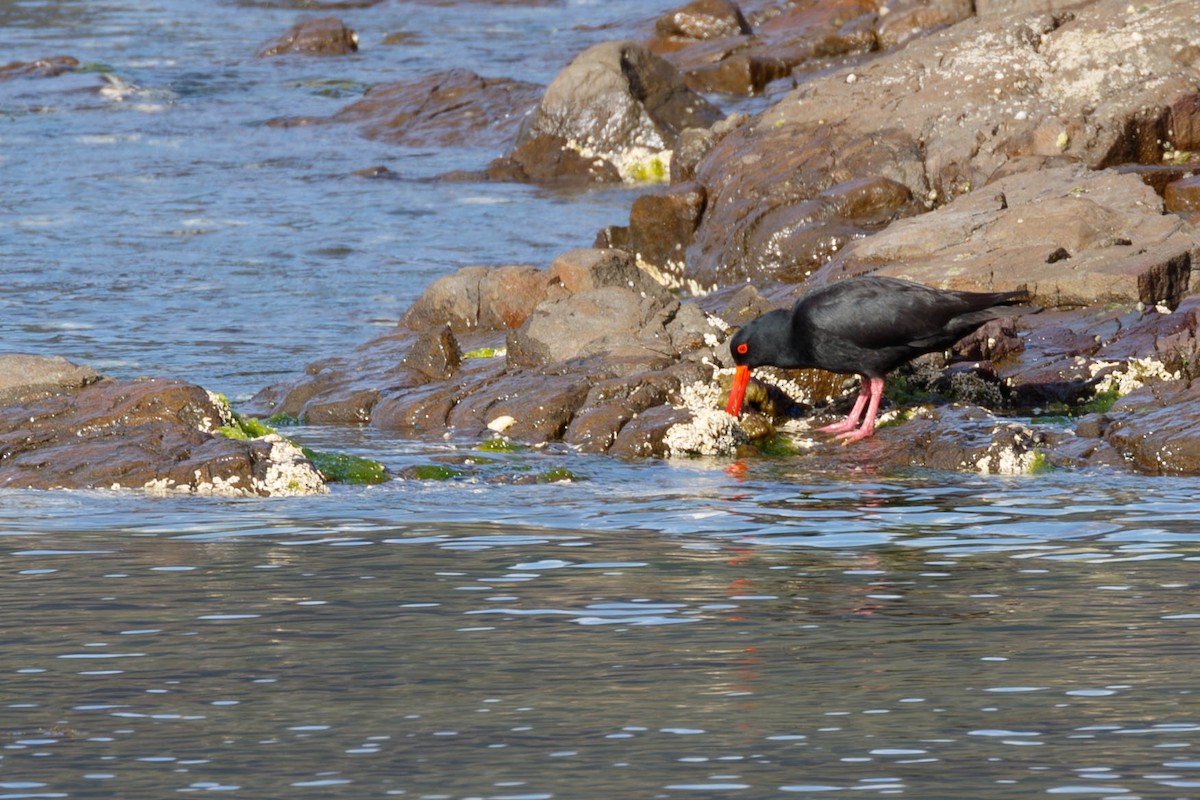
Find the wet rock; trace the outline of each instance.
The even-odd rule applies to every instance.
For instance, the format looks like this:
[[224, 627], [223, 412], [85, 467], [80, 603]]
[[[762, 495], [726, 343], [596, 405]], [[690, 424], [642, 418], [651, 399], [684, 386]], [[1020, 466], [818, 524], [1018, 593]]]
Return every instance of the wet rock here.
[[635, 179], [648, 162], [672, 149], [680, 132], [688, 127], [708, 127], [724, 116], [705, 99], [688, 89], [674, 68], [639, 44], [627, 41], [597, 44], [580, 54], [554, 79], [516, 140], [516, 150], [538, 137], [549, 136], [588, 158], [601, 158], [613, 164], [624, 178]]
[[511, 266], [496, 268], [469, 266], [436, 280], [403, 315], [402, 324], [412, 330], [423, 331], [447, 324], [453, 332], [504, 330], [521, 326], [538, 304], [548, 297], [560, 296], [554, 276], [531, 267]]
[[608, 452], [615, 456], [629, 458], [662, 458], [669, 453], [664, 441], [671, 428], [690, 419], [691, 413], [686, 409], [663, 405], [654, 407], [638, 415], [625, 424], [621, 429]]
[[[409, 435], [478, 437], [498, 428], [516, 441], [541, 442], [563, 439], [585, 449], [601, 451], [615, 445], [626, 424], [657, 406], [678, 403], [680, 386], [710, 376], [713, 368], [705, 362], [719, 331], [706, 313], [694, 304], [681, 305], [623, 251], [583, 249], [562, 254], [547, 271], [524, 268], [465, 268], [434, 283], [404, 316], [399, 328], [346, 356], [312, 364], [303, 378], [263, 390], [250, 405], [265, 414], [288, 413], [310, 422], [362, 422]], [[507, 348], [494, 357], [472, 357], [469, 348], [496, 347], [506, 326], [518, 320], [502, 311], [514, 302], [528, 300], [527, 286], [540, 290], [541, 298], [516, 328], [507, 329]], [[454, 369], [453, 342], [464, 353]], [[648, 442], [656, 429], [643, 431], [638, 442]]]
[[586, 374], [550, 374], [533, 371], [512, 371], [480, 391], [468, 395], [455, 404], [447, 416], [447, 427], [462, 432], [482, 434], [494, 419], [511, 416], [512, 422], [505, 426], [504, 435], [518, 441], [537, 443], [560, 440], [576, 411], [581, 407], [590, 389], [593, 376]]
[[1103, 344], [1095, 353], [1100, 360], [1128, 362], [1132, 360], [1151, 357], [1162, 363], [1168, 372], [1177, 372], [1189, 379], [1200, 377], [1200, 296], [1193, 295], [1185, 299], [1171, 314], [1148, 309], [1119, 318], [1120, 326], [1116, 331], [1104, 331]]
[[349, 105], [330, 117], [283, 118], [270, 121], [269, 125], [280, 127], [314, 124], [344, 123], [356, 125], [363, 137], [407, 146], [494, 147], [496, 142], [511, 140], [525, 115], [537, 100], [538, 88], [535, 84], [503, 78], [485, 78], [462, 68], [436, 73], [411, 81], [393, 82], [372, 87], [361, 100]]
[[275, 39], [262, 46], [256, 54], [261, 57], [265, 57], [291, 53], [322, 56], [333, 56], [350, 54], [358, 51], [358, 36], [338, 19], [333, 17], [327, 17], [301, 21]]
[[730, 0], [694, 0], [685, 6], [665, 14], [656, 20], [656, 30], [660, 35], [681, 37], [691, 39], [711, 39], [751, 33], [751, 29], [740, 8]]
[[550, 278], [562, 286], [566, 292], [573, 293], [604, 287], [619, 287], [628, 289], [640, 295], [667, 301], [671, 296], [650, 274], [640, 269], [634, 256], [625, 250], [597, 248], [581, 248], [566, 252], [555, 258], [548, 271]]
[[1110, 170], [1093, 171], [1077, 166], [1010, 175], [930, 213], [893, 224], [886, 231], [846, 247], [814, 279], [819, 282], [869, 271], [955, 289], [990, 291], [1027, 287], [1036, 303], [1048, 306], [1081, 306], [1111, 303], [1178, 304], [1189, 288], [1191, 265], [1200, 252], [1196, 230], [1180, 218], [1163, 214], [1161, 199], [1135, 176]]
[[666, 191], [642, 195], [634, 201], [628, 227], [611, 227], [600, 237], [607, 246], [622, 249], [633, 253], [641, 267], [656, 275], [664, 285], [678, 285], [685, 270], [685, 254], [703, 214], [705, 199], [703, 188], [693, 183], [672, 186]]
[[581, 291], [558, 300], [542, 302], [525, 324], [510, 335], [508, 341], [508, 358], [510, 363], [519, 366], [538, 366], [631, 347], [658, 347], [665, 355], [670, 342], [652, 342], [653, 332], [642, 336], [643, 330], [657, 317], [667, 311], [661, 302], [646, 298], [628, 288], [609, 286]]
[[68, 56], [54, 56], [31, 62], [22, 62], [16, 61], [0, 66], [0, 81], [28, 77], [38, 78], [45, 77], [54, 77], [73, 70], [79, 65], [78, 59]]
[[695, 179], [707, 189], [708, 206], [688, 256], [688, 274], [701, 286], [721, 285], [739, 278], [771, 279], [773, 233], [786, 233], [787, 217], [778, 218], [779, 230], [762, 223], [768, 213], [807, 202], [829, 187], [856, 178], [878, 176], [904, 185], [916, 199], [935, 206], [980, 189], [1011, 160], [1027, 156], [1074, 159], [1096, 170], [1132, 159], [1158, 161], [1163, 156], [1160, 132], [1178, 95], [1195, 93], [1198, 62], [1178, 56], [1192, 46], [1186, 33], [1195, 9], [1186, 1], [1133, 9], [1118, 0], [1099, 0], [1062, 15], [1028, 16], [1000, 14], [966, 20], [868, 62], [809, 79], [754, 120], [718, 142], [697, 168]]
[[[839, 3], [775, 6], [770, 14], [759, 14], [754, 26], [727, 11], [718, 17], [716, 8], [702, 18], [689, 15], [690, 5], [660, 19], [658, 26], [659, 38], [649, 43], [652, 49], [672, 61], [684, 75], [688, 85], [697, 91], [744, 95], [760, 94], [769, 83], [786, 78], [814, 63], [826, 64], [830, 59], [877, 49], [879, 37], [875, 29], [878, 19], [875, 6], [849, 0]], [[691, 29], [711, 31], [707, 36], [684, 36], [674, 19], [687, 20]], [[702, 28], [700, 19], [712, 19], [714, 23]]]
[[1110, 421], [1103, 429], [1103, 438], [1137, 469], [1153, 474], [1200, 474], [1200, 403], [1200, 384], [1190, 384], [1184, 380], [1148, 386], [1123, 398], [1107, 415]]
[[973, 406], [942, 406], [934, 409], [925, 409], [912, 418], [892, 428], [885, 428], [877, 433], [884, 448], [889, 450], [885, 461], [895, 465], [906, 464], [935, 469], [1005, 475], [1026, 474], [1034, 471], [1040, 460], [1039, 453], [1052, 443], [1053, 434], [1015, 422], [998, 419], [984, 409]]
[[595, 156], [586, 156], [569, 146], [568, 141], [558, 136], [543, 134], [525, 140], [510, 153], [492, 161], [485, 172], [489, 179], [497, 181], [525, 182], [559, 186], [585, 185], [601, 183], [619, 183], [622, 179], [616, 166], [604, 158]]
[[1173, 212], [1193, 212], [1200, 211], [1200, 174], [1172, 182], [1165, 187], [1163, 195], [1166, 210]]
[[85, 368], [52, 363], [59, 360], [42, 359], [41, 370], [20, 394], [7, 393], [0, 407], [0, 488], [125, 488], [238, 496], [295, 495], [325, 491], [324, 481], [298, 448], [275, 435], [253, 440], [233, 440], [216, 432], [228, 411], [201, 387], [175, 380], [119, 381], [100, 377]]

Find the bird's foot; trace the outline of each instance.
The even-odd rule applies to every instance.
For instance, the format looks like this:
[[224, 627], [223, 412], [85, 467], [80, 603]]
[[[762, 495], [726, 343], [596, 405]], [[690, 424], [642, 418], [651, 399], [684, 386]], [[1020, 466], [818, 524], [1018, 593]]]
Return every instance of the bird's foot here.
[[855, 430], [843, 433], [835, 437], [844, 446], [849, 444], [872, 436], [874, 431], [874, 426], [863, 425], [863, 426]]
[[857, 420], [847, 418], [839, 422], [817, 428], [816, 431], [824, 433], [845, 433], [854, 431], [858, 425]]

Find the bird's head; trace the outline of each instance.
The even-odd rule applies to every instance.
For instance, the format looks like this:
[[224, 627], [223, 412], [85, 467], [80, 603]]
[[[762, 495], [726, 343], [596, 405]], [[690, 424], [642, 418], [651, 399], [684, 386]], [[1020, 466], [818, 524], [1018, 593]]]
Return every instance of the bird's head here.
[[752, 366], [759, 364], [755, 357], [757, 353], [753, 351], [753, 325], [738, 329], [730, 340], [731, 355], [736, 366], [735, 373], [727, 405], [727, 413], [735, 417], [739, 416], [750, 377]]

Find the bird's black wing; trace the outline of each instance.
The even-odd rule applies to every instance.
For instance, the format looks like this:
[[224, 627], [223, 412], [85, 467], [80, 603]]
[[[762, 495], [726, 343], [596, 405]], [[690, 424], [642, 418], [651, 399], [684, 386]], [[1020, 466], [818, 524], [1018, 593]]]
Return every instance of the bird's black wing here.
[[957, 293], [944, 291], [897, 279], [868, 277], [841, 281], [822, 288], [801, 299], [797, 317], [803, 317], [804, 323], [809, 329], [865, 349], [873, 349], [903, 345], [919, 347], [945, 336], [948, 324], [956, 317], [979, 308]]

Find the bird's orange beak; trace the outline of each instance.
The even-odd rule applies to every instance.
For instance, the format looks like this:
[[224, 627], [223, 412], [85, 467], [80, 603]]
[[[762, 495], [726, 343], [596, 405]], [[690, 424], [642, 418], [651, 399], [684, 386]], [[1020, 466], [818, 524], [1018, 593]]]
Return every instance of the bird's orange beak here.
[[751, 372], [750, 368], [744, 365], [737, 365], [729, 397], [727, 408], [727, 413], [738, 418], [744, 399], [745, 393], [750, 377]]

